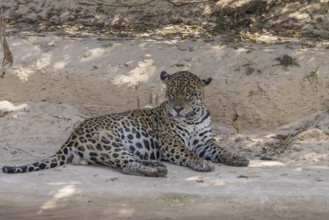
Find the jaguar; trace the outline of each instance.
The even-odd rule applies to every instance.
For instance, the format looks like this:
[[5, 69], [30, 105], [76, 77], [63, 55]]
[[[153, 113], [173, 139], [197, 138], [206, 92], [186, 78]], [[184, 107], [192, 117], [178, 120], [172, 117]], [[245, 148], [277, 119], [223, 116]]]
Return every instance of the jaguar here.
[[119, 169], [126, 174], [156, 177], [164, 177], [168, 173], [167, 168], [163, 161], [190, 168], [196, 171], [209, 172], [214, 170], [214, 163], [221, 163], [233, 166], [248, 166], [249, 161], [246, 157], [232, 152], [216, 143], [212, 133], [210, 112], [206, 107], [204, 101], [204, 87], [212, 83], [212, 78], [202, 79], [188, 71], [180, 71], [173, 74], [161, 71], [160, 78], [166, 87], [164, 102], [158, 106], [150, 109], [141, 109], [91, 118], [84, 120], [73, 132], [68, 139], [54, 155], [46, 159], [23, 166], [4, 166], [2, 169], [4, 173], [22, 173], [42, 170], [61, 166], [70, 162], [76, 165], [103, 165]]

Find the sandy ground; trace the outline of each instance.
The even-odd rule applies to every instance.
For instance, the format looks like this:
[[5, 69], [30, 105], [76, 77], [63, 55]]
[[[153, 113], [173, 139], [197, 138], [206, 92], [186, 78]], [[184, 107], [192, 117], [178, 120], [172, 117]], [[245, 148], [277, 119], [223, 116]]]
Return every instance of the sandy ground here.
[[193, 172], [184, 168], [168, 164], [169, 173], [167, 178], [147, 178], [132, 176], [126, 176], [115, 171], [100, 167], [75, 167], [70, 165], [54, 170], [23, 175], [13, 175], [6, 177], [1, 173], [1, 186], [0, 215], [1, 219], [66, 219], [70, 218], [87, 219], [95, 218], [100, 219], [328, 219], [328, 168], [324, 166], [304, 166], [288, 165], [278, 162], [272, 162], [252, 161], [250, 168], [237, 168], [221, 166], [217, 166], [214, 172], [205, 174]]
[[[214, 78], [214, 84], [207, 89], [207, 103], [214, 118], [214, 132], [221, 144], [248, 156], [252, 161], [248, 168], [240, 168], [217, 165], [213, 173], [198, 173], [183, 167], [168, 164], [169, 173], [167, 178], [147, 178], [125, 175], [115, 170], [102, 167], [68, 165], [56, 169], [18, 175], [0, 174], [0, 219], [66, 219], [71, 218], [88, 219], [92, 218], [103, 219], [327, 219], [329, 215], [328, 148], [329, 115], [327, 109], [328, 76], [326, 59], [329, 52], [322, 48], [303, 49], [297, 44], [266, 46], [252, 45], [236, 48], [221, 45], [220, 42], [151, 40], [117, 41], [105, 42], [94, 37], [74, 39], [52, 36], [32, 36], [19, 38], [8, 38], [16, 58], [13, 67], [7, 67], [0, 81], [0, 166], [26, 164], [52, 155], [66, 139], [75, 126], [87, 117], [152, 105], [162, 101], [163, 87], [158, 78], [160, 70], [165, 69], [170, 72], [183, 69], [190, 70], [202, 77], [210, 76]], [[284, 67], [276, 65], [274, 58], [284, 54], [296, 55], [302, 67]], [[238, 114], [241, 127], [241, 135], [232, 126], [234, 114]], [[245, 69], [251, 65], [245, 65], [246, 59], [259, 61], [251, 64], [256, 72], [248, 75]], [[306, 77], [311, 69], [320, 66], [313, 83]]]
[[213, 82], [206, 90], [206, 103], [212, 115], [214, 133], [220, 144], [251, 159], [250, 167], [243, 168], [216, 165], [215, 171], [210, 173], [199, 173], [183, 167], [167, 164], [169, 172], [166, 178], [149, 178], [125, 175], [116, 170], [104, 167], [67, 165], [56, 169], [18, 175], [6, 175], [0, 172], [0, 220], [27, 219], [214, 219], [329, 219], [329, 144], [329, 82], [328, 1], [269, 1], [256, 4], [252, 1], [214, 1], [186, 4], [182, 1], [127, 1], [107, 0], [43, 1], [39, 0], [23, 1], [2, 0], [0, 4], [3, 8], [3, 16], [8, 19], [7, 39], [15, 60], [12, 67], [6, 66], [0, 70], [0, 165], [22, 165], [46, 158], [55, 153], [77, 125], [85, 118], [122, 111], [158, 105], [163, 99], [164, 88], [158, 76], [162, 70], [172, 73], [181, 70], [188, 70], [202, 77], [213, 77]]

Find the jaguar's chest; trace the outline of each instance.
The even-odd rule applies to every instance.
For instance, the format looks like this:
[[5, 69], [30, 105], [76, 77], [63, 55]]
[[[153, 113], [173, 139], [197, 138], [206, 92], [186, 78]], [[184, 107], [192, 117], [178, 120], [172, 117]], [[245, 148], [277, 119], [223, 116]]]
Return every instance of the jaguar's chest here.
[[204, 132], [205, 128], [204, 125], [200, 124], [199, 125], [193, 124], [184, 123], [174, 124], [173, 128], [175, 132], [179, 137], [181, 139], [185, 146], [192, 149], [195, 142], [195, 140], [197, 140], [201, 139], [200, 133]]

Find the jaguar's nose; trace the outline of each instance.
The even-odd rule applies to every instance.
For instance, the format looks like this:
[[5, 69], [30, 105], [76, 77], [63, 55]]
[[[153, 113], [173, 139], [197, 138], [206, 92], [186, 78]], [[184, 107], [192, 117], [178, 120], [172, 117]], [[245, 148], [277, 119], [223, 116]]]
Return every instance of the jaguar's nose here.
[[177, 106], [173, 108], [177, 113], [178, 115], [183, 109], [183, 107]]

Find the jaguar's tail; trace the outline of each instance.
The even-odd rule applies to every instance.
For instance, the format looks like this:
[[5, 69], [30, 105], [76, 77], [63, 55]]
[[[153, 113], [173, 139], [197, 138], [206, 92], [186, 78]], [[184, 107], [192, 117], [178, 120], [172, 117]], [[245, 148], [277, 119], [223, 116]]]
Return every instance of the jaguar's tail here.
[[71, 152], [66, 145], [63, 145], [62, 147], [56, 154], [49, 158], [41, 161], [32, 163], [27, 165], [19, 166], [12, 166], [14, 167], [8, 166], [4, 166], [1, 170], [5, 173], [11, 174], [16, 173], [21, 173], [37, 171], [56, 167], [61, 166], [67, 163], [72, 153]]

